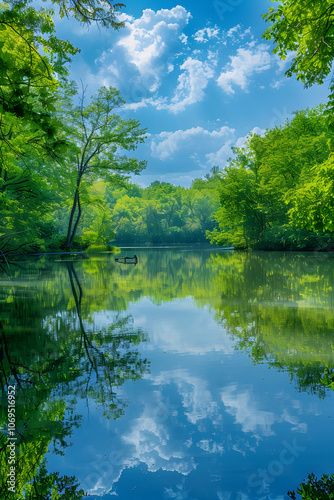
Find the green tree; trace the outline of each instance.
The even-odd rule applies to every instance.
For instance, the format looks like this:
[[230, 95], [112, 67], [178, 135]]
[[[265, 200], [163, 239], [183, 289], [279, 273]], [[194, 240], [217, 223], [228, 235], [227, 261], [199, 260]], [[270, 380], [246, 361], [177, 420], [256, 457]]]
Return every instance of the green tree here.
[[334, 186], [333, 182], [334, 168], [334, 156], [333, 154], [323, 163], [314, 165], [309, 171], [304, 173], [296, 190], [286, 195], [286, 200], [292, 204], [289, 214], [292, 222], [296, 227], [300, 227], [312, 231], [334, 233], [334, 223], [333, 219], [334, 207]]
[[272, 25], [263, 34], [264, 39], [273, 40], [275, 46], [274, 51], [284, 61], [290, 52], [296, 52], [291, 64], [286, 73], [287, 77], [296, 74], [297, 79], [301, 80], [307, 88], [315, 83], [322, 84], [331, 71], [334, 54], [332, 43], [334, 32], [334, 0], [301, 0], [297, 2], [293, 0], [285, 0], [273, 7], [262, 17]]
[[[82, 213], [81, 199], [83, 184], [91, 185], [95, 181], [102, 179], [112, 182], [124, 178], [128, 178], [131, 173], [139, 174], [146, 166], [146, 162], [125, 156], [121, 151], [134, 150], [145, 138], [145, 129], [141, 129], [138, 121], [133, 119], [122, 119], [119, 115], [115, 114], [115, 110], [123, 105], [125, 101], [120, 96], [120, 92], [113, 88], [102, 87], [87, 106], [84, 106], [84, 94], [79, 105], [75, 105], [70, 97], [65, 96], [60, 114], [66, 123], [65, 133], [69, 143], [68, 151], [63, 159], [65, 165], [64, 176], [69, 176], [73, 192], [67, 234], [66, 245], [70, 246], [74, 239]], [[70, 96], [74, 91], [70, 88]]]
[[[54, 22], [55, 10], [35, 6], [31, 0], [9, 0], [2, 4], [0, 11], [0, 203], [0, 248], [8, 255], [23, 249], [43, 247], [43, 238], [50, 235], [54, 226], [51, 221], [37, 214], [51, 213], [53, 203], [58, 201], [57, 186], [54, 182], [54, 171], [50, 170], [50, 158], [57, 159], [63, 154], [66, 147], [64, 137], [58, 134], [62, 129], [62, 120], [55, 115], [58, 94], [59, 80], [65, 80], [68, 74], [68, 63], [78, 50], [70, 42], [59, 39], [56, 34]], [[87, 25], [94, 23], [100, 26], [118, 29], [125, 25], [117, 19], [117, 13], [125, 5], [108, 0], [53, 0], [53, 4], [61, 17], [73, 17], [78, 21]]]
[[[318, 107], [295, 113], [293, 119], [282, 126], [267, 130], [264, 136], [252, 135], [244, 147], [234, 149], [236, 157], [230, 160], [228, 166], [222, 174], [220, 186], [220, 208], [216, 214], [216, 219], [219, 224], [219, 229], [207, 233], [212, 242], [220, 244], [231, 243], [237, 247], [288, 249], [302, 245], [302, 240], [307, 240], [307, 234], [294, 232], [295, 223], [291, 217], [300, 218], [307, 208], [306, 200], [304, 204], [305, 210], [300, 209], [296, 214], [297, 198], [302, 200], [307, 186], [306, 180], [313, 184], [318, 183], [317, 193], [321, 190], [326, 180], [322, 169], [323, 181], [315, 174], [320, 164], [327, 166], [327, 181], [329, 181], [329, 166], [327, 162], [331, 151], [331, 131], [322, 106]], [[316, 230], [310, 225], [304, 224], [303, 229]], [[310, 217], [312, 219], [311, 207], [309, 207]], [[329, 184], [327, 192], [331, 189]], [[300, 189], [300, 195], [296, 196]]]
[[[55, 74], [58, 78], [68, 75], [68, 70], [66, 64], [78, 50], [70, 42], [61, 40], [55, 35], [55, 28], [52, 16], [56, 13], [51, 9], [34, 8], [31, 0], [9, 0], [2, 5], [0, 16], [0, 43], [1, 47], [0, 62], [0, 113], [2, 117], [0, 124], [0, 136], [4, 144], [9, 145], [11, 150], [18, 150], [12, 142], [11, 131], [16, 119], [21, 128], [32, 127], [33, 131], [42, 136], [44, 132], [46, 143], [54, 139], [55, 131], [55, 121], [52, 115], [56, 98], [54, 91], [57, 85]], [[117, 29], [125, 25], [117, 20], [117, 13], [124, 5], [120, 3], [115, 4], [110, 0], [103, 1], [97, 0], [54, 0], [52, 4], [58, 4], [60, 17], [72, 16], [80, 22], [86, 24], [94, 22], [105, 27]], [[36, 137], [33, 142], [37, 142]]]
[[0, 325], [0, 429], [0, 490], [4, 499], [7, 488], [8, 457], [7, 440], [8, 408], [8, 385], [16, 385], [16, 435], [17, 439], [16, 482], [16, 497], [8, 492], [8, 500], [26, 498], [77, 498], [74, 478], [59, 477], [57, 473], [46, 474], [43, 458], [50, 449], [62, 455], [74, 428], [80, 426], [81, 419], [76, 410], [77, 399], [89, 399], [103, 408], [106, 418], [117, 418], [124, 413], [126, 403], [118, 393], [125, 380], [139, 380], [148, 368], [148, 362], [141, 357], [137, 347], [147, 336], [139, 329], [134, 329], [130, 315], [115, 315], [114, 320], [97, 331], [93, 319], [95, 313], [108, 308], [113, 267], [107, 262], [91, 262], [88, 267], [86, 261], [56, 265], [59, 271], [49, 280], [45, 280], [45, 275], [49, 276], [50, 266], [48, 259], [41, 259], [36, 266], [36, 281], [33, 280], [34, 293], [24, 298], [14, 285], [0, 299], [2, 314]]

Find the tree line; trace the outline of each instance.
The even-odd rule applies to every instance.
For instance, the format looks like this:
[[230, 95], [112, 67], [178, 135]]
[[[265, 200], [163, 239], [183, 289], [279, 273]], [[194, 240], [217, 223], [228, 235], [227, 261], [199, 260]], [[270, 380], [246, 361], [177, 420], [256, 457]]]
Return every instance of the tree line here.
[[333, 176], [333, 128], [325, 107], [321, 105], [316, 108], [296, 112], [291, 120], [282, 126], [267, 130], [263, 136], [253, 134], [244, 147], [234, 149], [235, 155], [221, 174], [220, 197], [220, 207], [215, 216], [220, 228], [207, 233], [212, 242], [219, 244], [231, 243], [238, 248], [246, 248], [266, 250], [311, 250], [331, 249], [333, 245], [333, 211], [334, 207]]
[[[57, 37], [53, 19], [55, 14], [65, 17], [71, 16], [81, 23], [120, 29], [124, 25], [117, 20], [117, 13], [124, 5], [110, 1], [89, 0], [79, 1], [55, 0], [53, 9], [40, 9], [27, 0], [9, 0], [0, 11], [0, 254], [6, 258], [22, 253], [77, 248], [103, 248], [108, 242], [153, 244], [205, 242], [207, 237], [213, 244], [233, 245], [237, 248], [272, 250], [290, 250], [331, 249], [333, 245], [333, 102], [334, 88], [331, 83], [327, 105], [296, 112], [293, 118], [282, 126], [267, 130], [263, 136], [252, 135], [243, 148], [233, 148], [234, 158], [216, 168], [204, 179], [195, 179], [189, 189], [155, 181], [146, 189], [129, 182], [130, 176], [141, 172], [147, 165], [131, 154], [145, 139], [146, 132], [137, 120], [121, 118], [121, 110], [125, 103], [117, 89], [103, 87], [89, 99], [85, 88], [79, 89], [69, 78], [70, 62], [79, 49]], [[334, 54], [331, 48], [334, 2], [305, 1], [296, 3], [287, 0], [268, 11], [263, 17], [270, 25], [262, 37], [274, 41], [274, 50], [283, 60], [293, 50], [294, 56], [286, 73], [288, 77], [294, 75], [307, 86], [323, 83], [329, 75]]]
[[73, 17], [78, 21], [87, 25], [95, 23], [100, 26], [118, 29], [124, 25], [117, 20], [117, 13], [124, 4], [109, 1], [89, 0], [78, 1], [56, 0], [53, 4], [56, 10], [37, 8], [28, 0], [10, 0], [1, 7], [0, 19], [0, 248], [3, 255], [11, 256], [24, 251], [43, 250], [50, 242], [50, 238], [57, 233], [56, 214], [60, 206], [69, 206], [64, 245], [68, 248], [72, 245], [80, 221], [87, 188], [98, 179], [104, 179], [110, 182], [121, 181], [145, 168], [146, 163], [128, 155], [145, 137], [145, 131], [135, 119], [121, 119], [119, 112], [125, 103], [117, 89], [103, 87], [87, 102], [84, 89], [79, 93], [75, 84], [69, 80], [69, 63], [78, 50], [70, 42], [59, 39], [56, 34], [53, 18], [57, 13], [61, 17]]

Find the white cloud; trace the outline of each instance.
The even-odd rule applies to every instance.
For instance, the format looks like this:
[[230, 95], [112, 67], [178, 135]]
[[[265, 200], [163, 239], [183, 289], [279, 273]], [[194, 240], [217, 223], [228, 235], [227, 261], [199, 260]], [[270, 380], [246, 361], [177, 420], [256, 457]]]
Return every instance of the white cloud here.
[[197, 31], [193, 36], [194, 39], [199, 42], [204, 42], [204, 43], [208, 42], [211, 38], [218, 38], [219, 33], [219, 29], [216, 25], [214, 28], [207, 27], [203, 29]]
[[244, 147], [251, 134], [257, 134], [261, 136], [265, 133], [265, 130], [258, 127], [254, 127], [247, 135], [243, 137], [239, 137], [237, 140], [233, 141], [232, 139], [225, 144], [219, 149], [215, 152], [213, 152], [206, 154], [207, 162], [210, 167], [217, 166], [223, 167], [228, 159], [233, 156], [231, 148], [232, 144], [236, 147], [240, 148]]
[[111, 85], [120, 89], [127, 102], [138, 104], [138, 101], [152, 97], [152, 93], [158, 90], [164, 77], [169, 74], [177, 55], [184, 47], [183, 43], [186, 38], [182, 32], [191, 17], [190, 13], [183, 7], [179, 5], [171, 9], [162, 9], [155, 12], [150, 9], [145, 9], [141, 17], [136, 19], [130, 16], [124, 15], [125, 28], [121, 30], [117, 43], [113, 43], [112, 48], [105, 50], [95, 63], [99, 65], [99, 69], [96, 75], [102, 85]]
[[229, 29], [226, 34], [229, 39], [229, 44], [232, 40], [232, 42], [236, 42], [238, 40], [243, 39], [249, 35], [252, 40], [253, 36], [251, 32], [251, 28], [250, 27], [245, 30], [243, 30], [241, 25], [239, 24]]
[[182, 400], [182, 406], [189, 422], [195, 425], [201, 420], [208, 419], [217, 421], [221, 421], [221, 418], [217, 404], [207, 386], [207, 382], [198, 377], [190, 375], [188, 370], [181, 369], [171, 370], [172, 371], [161, 372], [159, 376], [155, 377], [152, 384], [157, 385], [175, 384], [178, 392]]
[[259, 73], [270, 69], [272, 61], [270, 53], [270, 49], [267, 45], [261, 44], [256, 46], [253, 41], [245, 46], [247, 48], [239, 48], [237, 51], [237, 55], [230, 57], [231, 62], [225, 67], [225, 71], [221, 73], [217, 81], [218, 85], [228, 94], [234, 94], [235, 92], [232, 85], [240, 87], [242, 90], [246, 90], [251, 76], [255, 73]]
[[234, 129], [224, 126], [217, 130], [210, 131], [198, 126], [185, 130], [177, 130], [173, 132], [167, 132], [165, 131], [155, 136], [151, 143], [152, 156], [165, 160], [172, 158], [174, 154], [182, 148], [183, 151], [188, 150], [192, 152], [201, 152], [210, 151], [213, 147], [220, 148], [222, 144], [230, 144], [235, 140]]
[[159, 87], [161, 74], [166, 68], [167, 61], [164, 60], [169, 54], [171, 46], [180, 40], [182, 30], [189, 20], [191, 16], [183, 6], [177, 6], [171, 9], [162, 9], [156, 12], [151, 9], [144, 9], [142, 16], [138, 19], [132, 20], [126, 23], [129, 34], [119, 40], [117, 45], [123, 48], [128, 61], [134, 65], [140, 73], [141, 77], [145, 77], [148, 85], [149, 91], [154, 92]]
[[285, 81], [284, 79], [280, 79], [280, 80], [275, 81], [271, 83], [270, 84], [271, 87], [275, 89], [279, 89], [283, 84], [284, 86]]
[[221, 396], [223, 402], [226, 408], [226, 411], [235, 417], [236, 422], [242, 426], [242, 431], [246, 433], [250, 432], [257, 437], [275, 435], [271, 428], [275, 421], [275, 417], [274, 413], [258, 409], [252, 399], [250, 391], [246, 390], [242, 393], [236, 385], [231, 385], [223, 390]]
[[215, 52], [210, 50], [208, 50], [208, 60], [215, 66], [217, 66], [218, 62], [218, 53], [216, 50]]
[[208, 62], [203, 62], [197, 59], [189, 57], [185, 61], [180, 68], [183, 71], [178, 78], [178, 84], [170, 103], [157, 105], [157, 109], [167, 109], [173, 113], [177, 113], [184, 110], [188, 106], [202, 100], [204, 96], [204, 91], [210, 79], [214, 78], [214, 72], [213, 65]]
[[[197, 356], [202, 356], [210, 352], [222, 352], [226, 355], [231, 355], [234, 351], [235, 342], [227, 335], [222, 333], [221, 328], [217, 328], [217, 324], [214, 319], [209, 313], [204, 320], [199, 310], [194, 309], [194, 303], [192, 298], [188, 298], [181, 300], [176, 300], [165, 306], [165, 313], [162, 313], [158, 322], [153, 321], [145, 315], [145, 309], [149, 303], [148, 299], [142, 300], [140, 304], [141, 311], [144, 311], [140, 320], [135, 323], [135, 327], [148, 331], [150, 322], [151, 324], [150, 343], [148, 347], [149, 350], [158, 348], [165, 352]], [[184, 328], [189, 328], [192, 333], [191, 337], [184, 336], [182, 332]], [[203, 334], [204, 329], [211, 339], [210, 344], [207, 343], [207, 339]], [[188, 315], [186, 320], [185, 312], [192, 311], [192, 318], [190, 322]]]
[[258, 439], [264, 437], [276, 435], [272, 428], [275, 423], [285, 422], [290, 424], [292, 432], [307, 433], [307, 424], [304, 422], [300, 422], [297, 416], [290, 413], [287, 409], [283, 409], [283, 412], [278, 411], [275, 412], [263, 410], [258, 407], [262, 404], [259, 399], [257, 402], [250, 388], [245, 388], [241, 391], [237, 384], [233, 384], [228, 387], [224, 388], [221, 393], [221, 398], [227, 412], [234, 416], [236, 423], [240, 424], [244, 433], [250, 433]]
[[135, 18], [134, 17], [129, 15], [125, 13], [118, 13], [117, 16], [117, 20], [120, 22], [130, 22], [134, 21]]
[[227, 35], [229, 37], [234, 37], [235, 33], [236, 33], [241, 29], [241, 25], [239, 24], [233, 27], [228, 30]]
[[225, 163], [229, 157], [231, 157], [232, 153], [231, 149], [232, 141], [229, 141], [225, 144], [215, 152], [206, 154], [207, 162], [208, 160], [208, 165], [212, 167], [215, 166], [224, 166]]
[[182, 33], [179, 38], [182, 43], [186, 45], [187, 45], [188, 41], [188, 37], [183, 33]]

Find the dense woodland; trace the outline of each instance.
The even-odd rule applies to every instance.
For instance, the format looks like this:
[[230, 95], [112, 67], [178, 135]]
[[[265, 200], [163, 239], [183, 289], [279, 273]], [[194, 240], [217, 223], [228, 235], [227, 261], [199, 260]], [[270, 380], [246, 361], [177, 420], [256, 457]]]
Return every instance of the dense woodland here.
[[[218, 165], [203, 179], [195, 179], [189, 189], [155, 181], [146, 189], [129, 180], [146, 167], [146, 162], [138, 160], [133, 153], [139, 143], [144, 142], [146, 132], [135, 119], [124, 119], [118, 113], [125, 102], [116, 88], [101, 88], [95, 96], [88, 97], [85, 88], [80, 89], [69, 79], [70, 61], [79, 49], [56, 37], [52, 15], [72, 16], [82, 23], [121, 29], [122, 23], [117, 22], [117, 12], [123, 6], [111, 2], [101, 3], [97, 0], [79, 2], [55, 1], [56, 11], [38, 10], [27, 0], [4, 3], [0, 15], [0, 252], [3, 258], [11, 259], [25, 253], [77, 249], [103, 249], [111, 242], [118, 244], [180, 244], [209, 241], [219, 245], [232, 245], [236, 248], [271, 250], [332, 250], [334, 225], [333, 162], [333, 90], [332, 86], [327, 104], [313, 109], [297, 111], [292, 119], [281, 126], [266, 131], [263, 136], [251, 135], [243, 148], [234, 148], [226, 165]], [[333, 55], [326, 38], [331, 36], [332, 2], [327, 2], [328, 10], [315, 0], [311, 2], [284, 2], [284, 10], [272, 8], [264, 17], [271, 25], [263, 36], [274, 41], [276, 53], [284, 59], [289, 51], [295, 51], [296, 56], [286, 74], [291, 77], [294, 73], [307, 86], [323, 83], [330, 71]], [[288, 29], [287, 18], [292, 25], [301, 15], [302, 19], [292, 31]], [[319, 43], [311, 50], [308, 44], [319, 39]]]

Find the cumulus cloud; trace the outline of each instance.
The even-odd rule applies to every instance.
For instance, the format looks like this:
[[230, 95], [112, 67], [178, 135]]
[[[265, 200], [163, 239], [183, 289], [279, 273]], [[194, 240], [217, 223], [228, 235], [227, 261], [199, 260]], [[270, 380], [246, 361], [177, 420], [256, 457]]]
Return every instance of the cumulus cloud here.
[[[113, 44], [113, 48], [105, 51], [95, 62], [100, 66], [96, 76], [102, 85], [111, 85], [119, 88], [127, 103], [127, 108], [134, 111], [150, 106], [158, 110], [166, 110], [175, 114], [185, 111], [189, 106], [204, 100], [210, 81], [217, 81], [219, 86], [227, 93], [233, 94], [235, 85], [246, 90], [249, 78], [252, 74], [265, 70], [270, 66], [271, 60], [268, 47], [262, 44], [256, 46], [254, 41], [250, 42], [243, 48], [239, 48], [236, 55], [230, 57], [230, 62], [221, 73], [217, 72], [218, 61], [225, 57], [222, 51], [226, 51], [226, 39], [230, 44], [251, 35], [250, 28], [244, 30], [240, 24], [223, 33], [217, 26], [200, 28], [189, 40], [183, 31], [191, 18], [191, 13], [179, 5], [170, 9], [153, 10], [146, 8], [138, 19], [124, 15], [125, 27], [117, 42]], [[202, 43], [200, 51], [194, 47], [190, 55], [190, 41]], [[160, 92], [163, 87], [164, 93]]]
[[256, 45], [253, 41], [244, 47], [237, 50], [237, 55], [230, 56], [230, 63], [226, 66], [224, 71], [220, 75], [217, 80], [218, 85], [228, 94], [235, 94], [234, 86], [240, 87], [243, 90], [247, 90], [250, 78], [254, 73], [258, 73], [269, 70], [272, 64], [272, 60], [269, 47], [264, 44]]
[[140, 17], [136, 19], [130, 16], [124, 15], [125, 26], [117, 42], [113, 44], [113, 48], [105, 51], [95, 62], [100, 66], [98, 75], [102, 83], [120, 88], [127, 101], [132, 103], [150, 98], [160, 87], [163, 77], [169, 74], [176, 53], [184, 47], [185, 36], [183, 30], [192, 15], [183, 7], [179, 5], [170, 9], [161, 9], [156, 12], [151, 9], [145, 9]]
[[227, 31], [227, 35], [228, 37], [232, 37], [241, 29], [241, 25], [239, 24], [231, 28]]
[[[231, 355], [234, 351], [234, 346], [235, 342], [227, 335], [222, 335], [222, 330], [218, 327], [213, 317], [209, 315], [203, 321], [203, 317], [198, 309], [194, 309], [193, 298], [188, 298], [181, 301], [175, 301], [167, 306], [157, 322], [146, 315], [145, 312], [149, 302], [144, 301], [140, 302], [142, 314], [140, 322], [136, 322], [135, 327], [147, 330], [151, 323], [150, 343], [147, 349], [156, 349], [158, 345], [165, 352], [197, 356], [202, 356], [210, 352], [222, 352], [226, 355]], [[186, 327], [190, 329], [192, 333], [191, 337], [184, 336], [183, 332]], [[210, 344], [208, 344], [206, 338], [203, 334], [204, 329], [210, 337]], [[190, 320], [190, 315], [186, 315], [185, 311], [192, 311]]]
[[208, 165], [212, 167], [215, 166], [219, 166], [224, 165], [228, 158], [231, 157], [231, 149], [232, 141], [229, 141], [225, 144], [215, 152], [206, 154], [206, 157]]
[[184, 130], [177, 130], [173, 132], [162, 132], [154, 136], [151, 143], [152, 156], [165, 160], [172, 158], [174, 154], [182, 148], [183, 151], [188, 150], [193, 153], [197, 151], [200, 152], [207, 151], [214, 146], [219, 147], [221, 144], [232, 143], [235, 138], [234, 133], [234, 129], [224, 126], [217, 130], [210, 131], [199, 126]]
[[223, 390], [221, 397], [226, 409], [226, 411], [235, 417], [236, 422], [242, 426], [242, 431], [246, 433], [249, 432], [258, 437], [263, 436], [269, 436], [273, 435], [272, 426], [275, 421], [275, 417], [274, 413], [258, 409], [252, 400], [250, 391], [244, 390], [242, 393], [236, 385], [231, 385]]
[[122, 437], [124, 444], [132, 449], [132, 456], [128, 461], [128, 466], [134, 466], [140, 463], [145, 463], [150, 472], [155, 472], [160, 469], [177, 472], [184, 475], [189, 474], [195, 467], [194, 461], [192, 457], [186, 457], [182, 450], [184, 448], [183, 443], [179, 443], [175, 450], [175, 443], [171, 443], [169, 433], [170, 429], [165, 424], [158, 422], [156, 418], [152, 413], [147, 414], [147, 408], [145, 408], [143, 413], [129, 432]]
[[284, 422], [289, 423], [293, 432], [307, 433], [307, 424], [304, 422], [300, 422], [298, 417], [286, 409], [283, 409], [283, 412], [279, 411], [274, 412], [264, 410], [260, 408], [260, 401], [256, 401], [250, 387], [241, 390], [236, 383], [222, 389], [221, 398], [227, 412], [234, 416], [236, 423], [240, 424], [243, 432], [250, 433], [258, 439], [275, 435], [274, 431], [272, 428], [275, 423], [280, 423]]
[[188, 57], [184, 63], [180, 67], [182, 72], [178, 78], [178, 84], [170, 103], [157, 103], [157, 109], [166, 109], [174, 113], [177, 113], [184, 110], [188, 106], [202, 100], [204, 96], [204, 91], [208, 84], [209, 80], [214, 77], [214, 66], [208, 62], [203, 62], [198, 59]]
[[203, 29], [197, 31], [193, 36], [194, 39], [199, 42], [204, 42], [204, 43], [208, 42], [211, 38], [218, 38], [219, 33], [219, 29], [216, 25], [214, 28], [207, 27]]
[[160, 86], [160, 76], [164, 69], [166, 63], [163, 59], [169, 52], [171, 44], [178, 41], [184, 27], [188, 22], [191, 15], [183, 6], [177, 6], [171, 9], [162, 9], [156, 12], [151, 9], [144, 9], [142, 16], [138, 19], [132, 20], [126, 23], [129, 34], [119, 40], [118, 45], [124, 49], [126, 56], [131, 63], [135, 65], [141, 76], [145, 76], [150, 81], [149, 88], [150, 91], [154, 91]]
[[158, 385], [175, 384], [178, 392], [182, 399], [182, 406], [189, 422], [195, 425], [199, 423], [199, 421], [210, 418], [220, 422], [221, 418], [218, 408], [217, 402], [213, 400], [213, 396], [207, 386], [207, 382], [198, 377], [190, 375], [188, 371], [189, 370], [177, 369], [172, 371], [161, 372], [159, 376], [154, 379], [153, 384]]
[[187, 45], [188, 41], [188, 37], [183, 33], [182, 33], [179, 38], [182, 43], [186, 45]]

